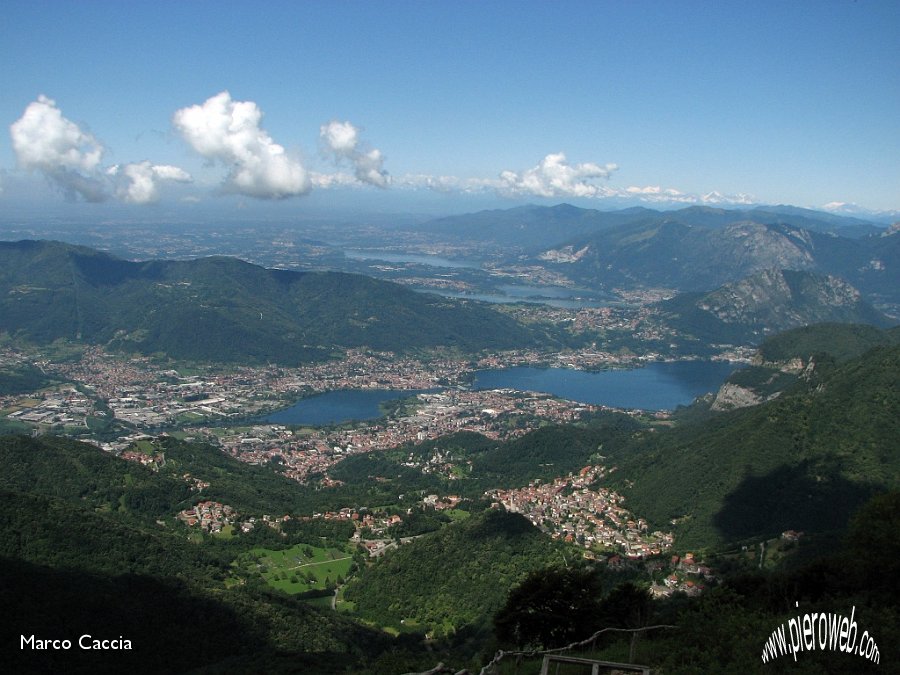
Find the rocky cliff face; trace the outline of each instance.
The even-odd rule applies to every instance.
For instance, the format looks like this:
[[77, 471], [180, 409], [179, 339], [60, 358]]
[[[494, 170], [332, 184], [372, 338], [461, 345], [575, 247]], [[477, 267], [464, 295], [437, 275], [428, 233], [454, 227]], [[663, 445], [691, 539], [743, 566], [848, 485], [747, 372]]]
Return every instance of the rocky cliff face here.
[[803, 270], [815, 268], [816, 263], [813, 253], [814, 246], [811, 234], [807, 231], [797, 228], [774, 227], [751, 222], [743, 222], [726, 227], [722, 233], [721, 241], [730, 243], [730, 256], [738, 263], [744, 262], [743, 273], [754, 273], [770, 268]]
[[768, 269], [737, 282], [728, 284], [704, 297], [698, 305], [700, 309], [710, 312], [725, 323], [762, 323], [772, 330], [780, 330], [790, 327], [832, 319], [835, 313], [854, 313], [859, 310], [862, 303], [859, 291], [845, 281], [833, 276], [821, 276], [800, 272], [791, 272], [780, 269]]
[[566, 264], [564, 272], [584, 282], [604, 284], [631, 284], [675, 288], [685, 291], [703, 291], [767, 269], [817, 270], [822, 267], [815, 256], [824, 236], [784, 225], [768, 225], [747, 221], [737, 222], [718, 229], [694, 226], [673, 220], [659, 223], [631, 225], [600, 233], [541, 252], [536, 259], [545, 263]]
[[751, 368], [736, 372], [720, 388], [713, 399], [710, 408], [715, 411], [725, 411], [754, 406], [778, 398], [796, 379], [809, 380], [814, 374], [816, 367], [815, 359], [811, 357], [805, 360], [798, 357], [783, 362], [764, 362], [758, 353]]
[[721, 386], [714, 399], [711, 405], [711, 409], [715, 411], [722, 411], [729, 410], [757, 405], [765, 400], [750, 388], [745, 387], [735, 384], [727, 382]]
[[683, 294], [658, 305], [662, 319], [681, 334], [713, 342], [757, 341], [762, 337], [793, 328], [818, 323], [852, 323], [887, 326], [890, 320], [866, 302], [856, 288], [839, 277], [820, 275], [807, 271], [768, 269], [735, 282], [728, 283], [707, 294]]

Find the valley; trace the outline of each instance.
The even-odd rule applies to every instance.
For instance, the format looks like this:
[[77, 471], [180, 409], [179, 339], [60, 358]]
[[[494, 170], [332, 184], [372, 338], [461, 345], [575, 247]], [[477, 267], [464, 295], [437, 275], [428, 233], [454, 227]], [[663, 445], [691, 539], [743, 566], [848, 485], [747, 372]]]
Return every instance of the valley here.
[[722, 3], [511, 0], [488, 2], [94, 2], [5, 0], [0, 27], [0, 568], [0, 670], [18, 675], [761, 675], [900, 675], [900, 83], [900, 4], [895, 0]]
[[[192, 259], [200, 240], [174, 232], [162, 239], [179, 260], [130, 260], [69, 243], [22, 241], [1, 244], [0, 449], [6, 472], [0, 486], [10, 514], [3, 558], [19, 566], [22, 584], [66, 565], [102, 585], [112, 573], [162, 580], [174, 602], [205, 603], [223, 633], [257, 630], [263, 642], [186, 663], [219, 663], [242, 670], [243, 659], [303, 658], [309, 672], [399, 672], [448, 660], [475, 666], [489, 661], [516, 590], [561, 573], [560, 584], [601, 582], [605, 590], [592, 615], [617, 625], [628, 602], [647, 603], [643, 611], [678, 622], [697, 611], [727, 621], [711, 604], [728, 592], [739, 594], [734, 616], [759, 610], [774, 619], [778, 608], [755, 609], [741, 575], [760, 575], [758, 584], [776, 584], [775, 574], [807, 584], [808, 564], [837, 565], [856, 539], [874, 534], [853, 515], [872, 500], [897, 490], [897, 333], [891, 285], [870, 270], [895, 275], [892, 233], [834, 219], [798, 235], [800, 224], [735, 225], [728, 220], [753, 214], [704, 211], [602, 213], [574, 208], [529, 209], [471, 215], [472, 226], [425, 222], [404, 233], [371, 227], [344, 233], [345, 243], [274, 247], [265, 228], [204, 238], [218, 255], [247, 245], [252, 263], [224, 257]], [[601, 275], [585, 266], [598, 245], [549, 238], [556, 226], [603, 238], [605, 248], [636, 261], [635, 246], [666, 244], [721, 250], [737, 234], [756, 243], [743, 249], [746, 266], [711, 261], [712, 277], [691, 265], [621, 268], [613, 255]], [[834, 275], [833, 261], [786, 257], [785, 237], [803, 241], [846, 236], [878, 253], [879, 265], [854, 277], [861, 289]], [[838, 589], [872, 616], [882, 610], [862, 583]], [[150, 229], [147, 239], [128, 235], [129, 254], [149, 253], [160, 232]], [[622, 642], [611, 638], [602, 645], [605, 655], [621, 659]], [[668, 637], [648, 638], [643, 659], [651, 656]], [[39, 530], [23, 535], [28, 514], [39, 514]], [[302, 236], [334, 236], [337, 230], [324, 224]], [[485, 242], [484, 217], [496, 222], [492, 242]], [[104, 562], [90, 557], [103, 546], [116, 553]], [[55, 607], [60, 600], [40, 594], [39, 607]]]

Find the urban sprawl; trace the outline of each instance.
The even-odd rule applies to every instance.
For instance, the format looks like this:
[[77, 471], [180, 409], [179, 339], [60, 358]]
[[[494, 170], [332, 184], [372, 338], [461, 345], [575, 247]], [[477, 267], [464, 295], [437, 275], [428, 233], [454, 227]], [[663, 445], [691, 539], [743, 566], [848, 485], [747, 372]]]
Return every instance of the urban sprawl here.
[[[521, 435], [547, 421], [570, 422], [606, 407], [563, 400], [542, 393], [508, 390], [473, 390], [466, 385], [473, 371], [522, 365], [592, 368], [632, 367], [661, 358], [659, 354], [616, 354], [594, 349], [551, 354], [531, 350], [495, 353], [472, 360], [440, 355], [414, 358], [364, 350], [349, 350], [342, 359], [293, 368], [270, 365], [259, 367], [172, 366], [141, 356], [124, 357], [97, 347], [85, 347], [79, 358], [56, 361], [35, 359], [8, 346], [0, 351], [0, 367], [30, 364], [63, 383], [23, 396], [0, 396], [0, 416], [29, 425], [35, 434], [50, 431], [79, 436], [122, 458], [158, 467], [166, 458], [139, 445], [158, 436], [171, 435], [212, 444], [241, 461], [259, 465], [276, 464], [285, 475], [302, 483], [340, 484], [329, 476], [329, 469], [348, 456], [434, 439], [465, 429], [500, 441]], [[520, 489], [490, 491], [484, 495], [497, 507], [521, 513], [547, 533], [583, 548], [589, 558], [597, 551], [618, 552], [610, 560], [639, 559], [663, 553], [673, 545], [672, 534], [648, 530], [647, 523], [624, 508], [622, 496], [599, 484], [614, 468], [597, 465], [549, 482], [534, 481]], [[290, 518], [347, 520], [356, 526], [355, 540], [375, 557], [398, 544], [389, 529], [403, 521], [403, 514], [377, 512], [360, 505], [335, 512], [308, 514], [238, 514], [230, 505], [202, 501], [178, 514], [180, 521], [215, 535], [233, 527], [245, 531], [261, 525], [277, 528]], [[264, 421], [267, 415], [305, 398], [333, 390], [396, 390], [403, 403], [376, 420], [323, 427], [277, 424]], [[409, 465], [454, 479], [459, 468], [438, 454], [424, 460], [410, 461]], [[441, 510], [455, 507], [458, 495], [423, 495], [417, 505]], [[116, 438], [93, 440], [91, 429], [115, 422]], [[184, 479], [200, 494], [209, 484], [185, 474]], [[666, 420], [667, 412], [624, 411]]]

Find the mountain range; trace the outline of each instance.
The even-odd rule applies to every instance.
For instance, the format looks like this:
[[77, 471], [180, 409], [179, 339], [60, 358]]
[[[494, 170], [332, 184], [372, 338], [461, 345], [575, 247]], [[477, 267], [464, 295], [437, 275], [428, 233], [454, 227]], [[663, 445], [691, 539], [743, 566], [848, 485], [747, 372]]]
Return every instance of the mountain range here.
[[828, 322], [859, 324], [887, 327], [894, 322], [863, 299], [859, 291], [838, 277], [819, 275], [811, 272], [777, 269], [767, 269], [734, 282], [729, 282], [708, 293], [684, 293], [656, 305], [662, 319], [683, 338], [697, 340], [704, 344], [721, 343], [759, 343], [764, 336], [807, 325]]
[[873, 235], [852, 239], [781, 224], [766, 224], [742, 220], [715, 229], [673, 220], [646, 224], [631, 224], [572, 239], [563, 246], [541, 252], [534, 258], [577, 282], [592, 287], [665, 287], [685, 291], [711, 290], [722, 284], [771, 268], [811, 271], [841, 277], [875, 299], [895, 303], [898, 298], [897, 281], [900, 268], [900, 237]]
[[661, 211], [640, 206], [614, 211], [604, 211], [582, 208], [563, 203], [553, 206], [529, 205], [507, 209], [496, 209], [439, 218], [423, 223], [418, 229], [436, 238], [465, 239], [516, 247], [518, 251], [533, 252], [572, 239], [625, 225], [644, 227], [670, 222], [713, 229], [721, 228], [737, 222], [753, 222], [761, 224], [778, 224], [851, 238], [880, 234], [885, 228], [877, 223], [859, 218], [788, 206], [757, 207], [745, 210], [695, 206], [675, 210]]
[[853, 285], [873, 304], [896, 312], [900, 304], [900, 237], [896, 228], [888, 229], [865, 220], [787, 206], [734, 210], [698, 206], [664, 212], [638, 207], [620, 211], [604, 212], [562, 204], [552, 207], [528, 206], [499, 211], [486, 211], [425, 222], [418, 230], [443, 241], [474, 241], [508, 264], [526, 264], [544, 267], [570, 280], [574, 285], [595, 290], [618, 288], [668, 288], [680, 291], [710, 291], [720, 286], [769, 269], [802, 270], [841, 278]]
[[233, 258], [215, 257], [184, 261], [129, 262], [92, 249], [55, 242], [0, 242], [0, 329], [42, 344], [64, 337], [145, 354], [163, 352], [174, 358], [227, 362], [292, 364], [326, 358], [340, 349], [365, 346], [375, 349], [397, 351], [441, 347], [471, 351], [536, 344], [536, 333], [482, 303], [417, 293], [399, 285], [358, 275], [330, 272], [299, 272], [267, 269]]

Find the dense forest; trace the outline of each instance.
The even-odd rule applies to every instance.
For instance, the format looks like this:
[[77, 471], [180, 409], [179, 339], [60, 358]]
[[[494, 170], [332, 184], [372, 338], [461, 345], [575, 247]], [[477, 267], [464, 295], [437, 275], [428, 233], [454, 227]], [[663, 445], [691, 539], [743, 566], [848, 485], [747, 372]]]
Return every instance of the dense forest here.
[[390, 626], [413, 625], [428, 627], [437, 635], [450, 633], [467, 626], [482, 627], [502, 604], [509, 588], [517, 584], [529, 572], [554, 564], [561, 564], [565, 554], [562, 547], [553, 545], [522, 516], [495, 511], [487, 511], [389, 553], [384, 560], [368, 568], [347, 590], [346, 599], [353, 601], [362, 617]]

